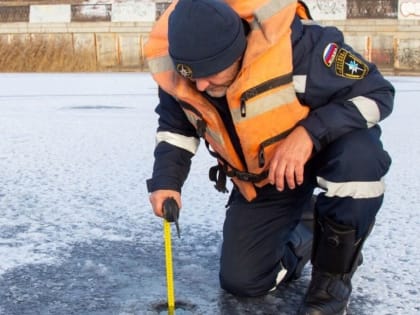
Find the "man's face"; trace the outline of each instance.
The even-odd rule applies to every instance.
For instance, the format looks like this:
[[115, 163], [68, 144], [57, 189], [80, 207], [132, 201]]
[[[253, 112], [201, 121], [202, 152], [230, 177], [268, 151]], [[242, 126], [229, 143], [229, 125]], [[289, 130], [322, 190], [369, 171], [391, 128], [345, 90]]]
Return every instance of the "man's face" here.
[[227, 68], [220, 72], [210, 76], [201, 78], [189, 79], [195, 83], [197, 90], [202, 92], [206, 91], [205, 92], [212, 97], [216, 97], [216, 98], [225, 96], [228, 88], [232, 84], [236, 77], [239, 71], [240, 63], [240, 58]]

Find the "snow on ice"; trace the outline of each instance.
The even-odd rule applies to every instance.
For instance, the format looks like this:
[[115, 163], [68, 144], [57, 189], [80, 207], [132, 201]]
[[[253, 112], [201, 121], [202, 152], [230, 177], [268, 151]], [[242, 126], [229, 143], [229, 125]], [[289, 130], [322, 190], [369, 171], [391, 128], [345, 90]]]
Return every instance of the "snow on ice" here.
[[[153, 110], [157, 103], [156, 86], [147, 73], [108, 73], [104, 74], [0, 74], [0, 315], [75, 314], [91, 315], [104, 314], [161, 314], [166, 301], [166, 289], [162, 221], [152, 214], [144, 181], [151, 175], [156, 117]], [[386, 179], [387, 193], [375, 227], [365, 246], [363, 264], [354, 278], [354, 287], [349, 313], [355, 315], [420, 314], [419, 284], [420, 248], [417, 243], [419, 235], [420, 173], [420, 77], [390, 77], [397, 90], [394, 113], [382, 123], [384, 145], [393, 158], [393, 165]], [[309, 280], [310, 267], [306, 268], [302, 278], [282, 290], [257, 299], [240, 299], [223, 292], [218, 286], [218, 251], [227, 196], [216, 192], [207, 178], [207, 169], [214, 163], [202, 146], [193, 161], [193, 169], [183, 191], [183, 207], [180, 218], [181, 239], [173, 238], [175, 298], [187, 314], [294, 314]]]

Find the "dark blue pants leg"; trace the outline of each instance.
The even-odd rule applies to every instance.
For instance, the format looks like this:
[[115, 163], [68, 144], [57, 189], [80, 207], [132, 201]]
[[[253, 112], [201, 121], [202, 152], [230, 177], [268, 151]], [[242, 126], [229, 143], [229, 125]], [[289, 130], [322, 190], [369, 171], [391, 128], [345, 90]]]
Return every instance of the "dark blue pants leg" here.
[[259, 196], [252, 202], [247, 202], [237, 191], [233, 191], [225, 219], [223, 230], [223, 242], [220, 263], [220, 281], [222, 288], [238, 296], [255, 296], [262, 295], [275, 288], [277, 284], [288, 276], [288, 271], [293, 273], [297, 260], [289, 246], [286, 246], [291, 232], [298, 222], [301, 216], [304, 207], [308, 205], [312, 196], [313, 186], [305, 185], [293, 191], [278, 192], [273, 186], [269, 185], [259, 191]]
[[310, 163], [315, 170], [317, 183], [324, 191], [318, 195], [316, 206], [317, 215], [321, 218], [328, 217], [337, 223], [356, 228], [358, 238], [366, 236], [370, 226], [374, 223], [375, 217], [382, 203], [385, 186], [383, 179], [389, 168], [391, 160], [387, 152], [383, 150], [382, 144], [380, 140], [380, 130], [378, 126], [369, 129], [354, 131], [342, 137], [329, 145], [314, 158]]

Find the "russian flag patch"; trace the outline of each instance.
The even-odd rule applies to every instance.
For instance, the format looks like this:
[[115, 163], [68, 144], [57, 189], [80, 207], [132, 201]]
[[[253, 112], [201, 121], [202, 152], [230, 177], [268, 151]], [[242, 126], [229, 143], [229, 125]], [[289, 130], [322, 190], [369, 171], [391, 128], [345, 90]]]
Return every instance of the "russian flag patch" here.
[[334, 43], [329, 43], [325, 48], [323, 54], [323, 59], [324, 63], [327, 67], [331, 67], [332, 63], [333, 63], [337, 53], [338, 49], [338, 45]]

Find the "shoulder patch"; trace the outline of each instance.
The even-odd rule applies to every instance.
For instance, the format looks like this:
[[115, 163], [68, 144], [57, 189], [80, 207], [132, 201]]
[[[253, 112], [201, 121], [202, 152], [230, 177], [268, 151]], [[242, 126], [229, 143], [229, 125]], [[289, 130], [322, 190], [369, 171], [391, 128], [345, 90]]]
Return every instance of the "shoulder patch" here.
[[350, 52], [342, 48], [337, 53], [335, 69], [337, 75], [347, 78], [352, 79], [361, 79], [365, 77], [369, 71], [369, 67], [360, 59], [356, 56]]
[[335, 58], [337, 54], [338, 49], [338, 45], [335, 43], [329, 43], [325, 48], [323, 54], [323, 60], [324, 64], [328, 67], [330, 67], [334, 61]]

